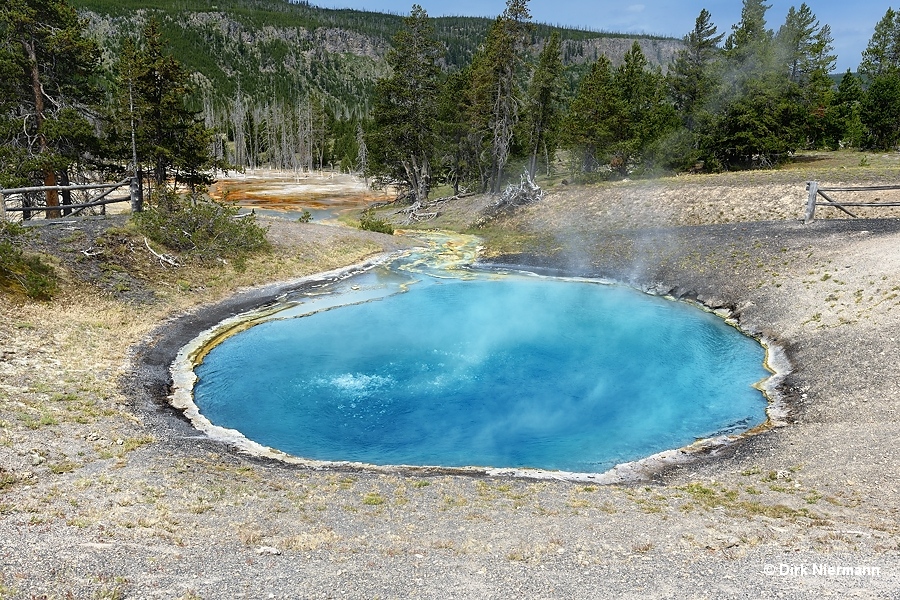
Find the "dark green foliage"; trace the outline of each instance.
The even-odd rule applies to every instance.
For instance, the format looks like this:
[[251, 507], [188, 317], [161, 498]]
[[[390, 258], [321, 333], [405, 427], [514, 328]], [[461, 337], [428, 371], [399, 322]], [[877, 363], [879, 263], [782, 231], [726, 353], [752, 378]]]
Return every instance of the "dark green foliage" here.
[[717, 28], [711, 21], [711, 14], [704, 8], [695, 21], [695, 29], [684, 38], [684, 49], [679, 52], [667, 76], [670, 93], [675, 108], [687, 131], [694, 131], [701, 110], [705, 109], [715, 89], [717, 78], [713, 66], [721, 51], [719, 46], [725, 34], [717, 34]]
[[482, 185], [485, 190], [495, 194], [500, 192], [504, 183], [504, 171], [509, 161], [514, 132], [520, 117], [519, 107], [522, 103], [523, 92], [521, 83], [525, 65], [522, 55], [531, 38], [531, 23], [526, 0], [507, 0], [506, 10], [493, 22], [485, 41], [474, 57], [470, 67], [466, 111], [468, 128], [481, 163]]
[[652, 149], [656, 163], [676, 171], [692, 169], [703, 161], [704, 155], [700, 148], [702, 137], [712, 118], [713, 104], [718, 85], [722, 78], [723, 65], [721, 59], [722, 51], [719, 46], [725, 34], [718, 34], [709, 12], [703, 9], [695, 21], [695, 27], [684, 39], [685, 46], [678, 54], [666, 78], [670, 98], [682, 127], [671, 135], [661, 139]]
[[440, 89], [437, 108], [438, 112], [438, 162], [436, 166], [441, 179], [454, 188], [454, 195], [459, 194], [461, 187], [476, 186], [482, 181], [478, 171], [479, 162], [477, 152], [470, 142], [466, 114], [466, 92], [469, 75], [469, 68], [448, 75]]
[[[63, 0], [5, 0], [0, 6], [0, 153], [0, 180], [5, 185], [38, 184], [56, 185], [58, 173], [76, 174], [82, 162], [96, 168], [97, 142], [93, 125], [88, 123], [100, 98], [97, 85], [99, 61], [99, 51], [96, 43], [84, 35], [84, 26], [73, 8]], [[57, 192], [47, 192], [47, 205], [58, 204]]]
[[863, 54], [863, 59], [859, 67], [859, 73], [872, 78], [895, 71], [900, 70], [900, 14], [889, 7], [884, 16], [876, 25], [873, 35]]
[[360, 166], [360, 131], [365, 129], [369, 124], [364, 125], [356, 119], [340, 120], [330, 116], [328, 123], [328, 130], [334, 139], [331, 154], [340, 172], [355, 173], [364, 171]]
[[848, 69], [841, 81], [826, 111], [826, 129], [825, 140], [828, 146], [833, 149], [844, 147], [862, 147], [864, 140], [864, 128], [861, 118], [861, 106], [865, 93], [860, 79], [852, 74]]
[[411, 14], [405, 21], [406, 27], [395, 36], [393, 48], [386, 58], [393, 72], [389, 77], [379, 80], [376, 86], [374, 104], [374, 121], [366, 142], [369, 149], [369, 173], [390, 183], [399, 182], [408, 198], [413, 201], [426, 201], [432, 185], [432, 168], [436, 151], [437, 106], [440, 48], [433, 39], [433, 28], [425, 11], [415, 4]]
[[786, 66], [788, 78], [791, 82], [803, 84], [809, 82], [818, 75], [830, 73], [834, 68], [836, 56], [832, 54], [833, 46], [830, 26], [820, 24], [808, 6], [804, 2], [797, 11], [794, 7], [790, 8], [784, 24], [779, 30], [775, 40], [781, 64]]
[[625, 120], [620, 125], [617, 132], [619, 138], [613, 147], [614, 155], [611, 165], [623, 176], [634, 170], [630, 167], [635, 163], [638, 173], [649, 165], [641, 165], [649, 156], [647, 150], [655, 142], [673, 130], [676, 124], [676, 113], [667, 98], [665, 80], [658, 69], [651, 68], [636, 41], [631, 50], [625, 55], [624, 62], [615, 72], [615, 82], [622, 94]]
[[654, 170], [655, 165], [646, 164], [647, 159], [656, 154], [648, 152], [657, 142], [674, 130], [677, 122], [674, 107], [668, 102], [665, 80], [659, 71], [650, 68], [639, 46], [635, 43], [621, 66], [613, 71], [607, 58], [601, 57], [583, 83], [573, 103], [565, 126], [567, 139], [580, 158], [579, 170], [588, 173], [605, 168], [618, 177], [637, 171]]
[[729, 168], [769, 167], [789, 159], [791, 153], [803, 145], [803, 114], [796, 88], [783, 80], [763, 80], [745, 81], [743, 94], [731, 101], [717, 117], [706, 140], [704, 148], [714, 165]]
[[225, 167], [211, 153], [212, 132], [207, 128], [198, 112], [189, 108], [187, 101], [194, 93], [187, 72], [174, 57], [165, 52], [163, 39], [158, 22], [152, 18], [144, 28], [141, 48], [128, 41], [124, 45], [118, 68], [122, 79], [120, 93], [122, 110], [120, 114], [121, 129], [128, 131], [133, 120], [135, 126], [138, 162], [148, 164], [156, 187], [164, 186], [171, 179], [176, 190], [179, 183], [187, 184], [191, 189], [211, 183], [210, 169]]
[[[687, 134], [679, 133], [674, 138], [685, 150], [683, 162], [670, 153], [667, 159], [673, 167], [685, 168], [699, 163], [712, 170], [769, 166], [788, 159], [799, 149], [828, 146], [833, 126], [829, 124], [828, 111], [834, 94], [830, 74], [835, 62], [829, 25], [821, 25], [806, 4], [791, 9], [777, 35], [766, 26], [766, 13], [770, 7], [761, 0], [744, 0], [740, 23], [735, 24], [721, 51], [716, 48], [715, 28], [709, 28], [708, 19], [698, 19], [694, 34], [686, 39], [688, 52], [680, 56], [669, 78], [671, 91]], [[706, 60], [692, 58], [705, 39]]]
[[56, 273], [54, 269], [37, 256], [26, 254], [22, 248], [23, 238], [27, 230], [13, 223], [0, 222], [0, 291], [15, 294], [23, 294], [31, 298], [39, 300], [50, 300], [57, 289]]
[[[900, 78], [900, 13], [889, 8], [883, 18], [876, 24], [874, 32], [865, 52], [858, 71], [866, 77], [868, 88], [859, 103], [859, 117], [863, 129], [862, 142], [864, 147], [880, 150], [894, 149], [900, 142]], [[848, 87], [841, 96], [844, 113], [856, 101], [857, 91]]]
[[791, 6], [786, 19], [775, 39], [779, 56], [779, 64], [786, 69], [789, 82], [798, 86], [805, 137], [804, 146], [808, 148], [819, 148], [827, 146], [828, 131], [827, 108], [832, 101], [833, 83], [829, 75], [833, 71], [836, 58], [834, 54], [830, 26], [820, 24], [808, 6], [804, 2], [798, 10]]
[[575, 172], [594, 173], [605, 161], [605, 149], [615, 141], [615, 127], [624, 111], [619, 94], [614, 81], [611, 63], [607, 57], [601, 56], [593, 65], [591, 70], [581, 82], [577, 95], [571, 104], [563, 126], [563, 140], [575, 153]]
[[735, 74], [737, 81], [746, 78], [754, 78], [771, 70], [772, 62], [776, 58], [773, 45], [774, 31], [767, 29], [766, 14], [771, 5], [765, 4], [763, 0], [743, 0], [741, 19], [739, 23], [733, 25], [732, 32], [726, 40], [724, 49], [732, 67], [736, 67]]
[[860, 118], [867, 131], [865, 146], [876, 150], [891, 150], [900, 144], [900, 72], [889, 72], [878, 76], [872, 81], [860, 107]]
[[394, 234], [394, 226], [389, 221], [375, 217], [371, 211], [364, 211], [361, 215], [359, 228], [361, 229], [392, 235]]
[[221, 258], [240, 259], [249, 254], [267, 249], [266, 228], [258, 225], [253, 215], [237, 217], [238, 209], [207, 200], [193, 201], [165, 192], [157, 196], [156, 206], [134, 216], [134, 220], [139, 230], [149, 238], [171, 250], [198, 258], [202, 261], [212, 261]]
[[548, 170], [552, 162], [549, 158], [555, 155], [562, 108], [561, 79], [562, 72], [561, 41], [559, 34], [554, 32], [539, 55], [538, 63], [532, 75], [526, 99], [524, 124], [527, 134], [527, 148], [529, 156], [528, 169], [529, 174], [533, 178], [537, 169], [538, 157], [543, 154]]

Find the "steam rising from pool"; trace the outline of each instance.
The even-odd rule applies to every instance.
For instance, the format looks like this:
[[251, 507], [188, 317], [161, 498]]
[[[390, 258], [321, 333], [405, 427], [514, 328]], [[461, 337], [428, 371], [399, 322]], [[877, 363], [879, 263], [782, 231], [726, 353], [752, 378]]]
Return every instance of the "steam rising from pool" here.
[[640, 294], [628, 288], [578, 280], [430, 268], [430, 274], [421, 272], [422, 261], [414, 257], [388, 268], [336, 284], [344, 293], [307, 294], [288, 299], [288, 309], [214, 346], [196, 368], [195, 403], [215, 425], [236, 429], [251, 440], [308, 459], [406, 465], [523, 467], [592, 473], [717, 434], [742, 432], [766, 421], [766, 398], [753, 385], [766, 376], [764, 348], [714, 315], [685, 304]]

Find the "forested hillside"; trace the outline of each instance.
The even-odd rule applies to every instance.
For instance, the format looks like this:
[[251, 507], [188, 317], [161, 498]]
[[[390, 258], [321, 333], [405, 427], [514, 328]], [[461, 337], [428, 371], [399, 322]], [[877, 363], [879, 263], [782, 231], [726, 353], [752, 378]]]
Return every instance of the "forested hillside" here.
[[[364, 11], [323, 9], [304, 3], [290, 3], [280, 0], [155, 0], [148, 2], [129, 0], [73, 0], [73, 4], [89, 22], [89, 29], [97, 38], [107, 64], [113, 64], [124, 37], [137, 36], [149, 18], [156, 17], [175, 57], [189, 70], [196, 73], [205, 90], [217, 101], [235, 98], [239, 92], [252, 100], [293, 101], [312, 93], [321, 96], [325, 105], [339, 117], [359, 116], [368, 112], [374, 81], [386, 74], [385, 58], [391, 39], [402, 26], [402, 16]], [[682, 44], [678, 40], [560, 28], [564, 62], [573, 72], [569, 78], [574, 88], [581, 70], [576, 68], [605, 54], [617, 65], [637, 38], [650, 64], [668, 65]], [[434, 19], [436, 38], [444, 49], [444, 67], [451, 71], [469, 63], [478, 45], [484, 40], [493, 19], [468, 17], [444, 17]], [[537, 25], [532, 32], [531, 52], [535, 57], [556, 27]]]
[[[151, 18], [157, 20], [170, 52], [191, 74], [200, 92], [192, 102], [204, 112], [208, 125], [228, 134], [227, 157], [234, 164], [253, 167], [263, 163], [282, 168], [307, 168], [329, 162], [346, 167], [355, 155], [358, 124], [370, 116], [375, 81], [390, 74], [386, 59], [392, 38], [403, 26], [403, 16], [362, 11], [322, 9], [305, 3], [290, 3], [283, 0], [157, 0], [151, 1], [73, 0], [101, 49], [105, 66], [113, 68], [125, 39], [136, 39]], [[564, 69], [562, 79], [571, 95], [591, 62], [604, 55], [617, 65], [636, 39], [651, 64], [667, 68], [682, 43], [678, 40], [560, 28]], [[470, 63], [494, 20], [469, 17], [434, 18], [435, 37], [442, 49], [440, 63], [446, 73], [457, 71]], [[527, 53], [534, 60], [556, 27], [538, 24], [531, 30]]]

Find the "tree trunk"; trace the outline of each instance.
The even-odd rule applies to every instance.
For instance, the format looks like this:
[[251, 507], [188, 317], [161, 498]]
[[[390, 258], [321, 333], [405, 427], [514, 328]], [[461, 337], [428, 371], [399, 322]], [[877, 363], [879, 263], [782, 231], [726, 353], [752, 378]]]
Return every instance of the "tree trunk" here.
[[532, 151], [529, 157], [527, 169], [528, 169], [528, 174], [531, 179], [534, 179], [536, 171], [537, 163], [537, 149]]
[[542, 140], [543, 130], [542, 126], [538, 123], [532, 135], [534, 140], [531, 153], [530, 153], [528, 165], [528, 172], [530, 179], [534, 179], [536, 172], [538, 157]]
[[[48, 187], [54, 187], [58, 185], [55, 172], [50, 167], [45, 167], [44, 172], [44, 185]], [[59, 207], [59, 198], [58, 191], [54, 189], [48, 189], [46, 192], [46, 207]], [[61, 216], [58, 208], [56, 209], [45, 210], [46, 219], [57, 218]]]
[[[26, 40], [22, 40], [22, 45], [28, 58], [28, 67], [32, 85], [35, 103], [35, 111], [37, 134], [41, 153], [46, 154], [48, 150], [46, 138], [43, 132], [44, 112], [43, 92], [34, 44]], [[43, 167], [44, 185], [49, 187], [57, 185], [56, 175], [50, 166]], [[46, 190], [46, 207], [59, 207], [59, 198], [57, 190]], [[60, 210], [46, 210], [46, 218], [56, 218], [60, 217]]]

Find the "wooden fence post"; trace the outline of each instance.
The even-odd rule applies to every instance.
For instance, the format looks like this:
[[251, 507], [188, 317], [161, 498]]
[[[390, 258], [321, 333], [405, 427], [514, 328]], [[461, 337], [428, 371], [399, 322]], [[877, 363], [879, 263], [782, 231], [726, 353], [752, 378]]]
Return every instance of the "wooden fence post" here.
[[129, 188], [130, 192], [131, 209], [133, 214], [142, 211], [143, 200], [140, 183], [137, 177], [132, 177]]
[[804, 224], [810, 223], [814, 218], [815, 207], [818, 193], [818, 181], [807, 181], [807, 188], [809, 193], [804, 222]]
[[6, 221], [6, 212], [5, 197], [3, 193], [0, 193], [0, 222]]

